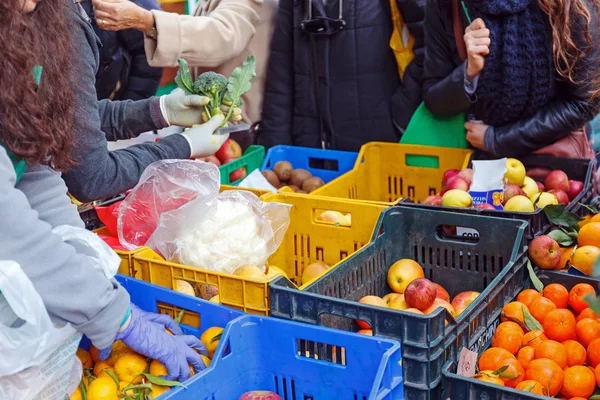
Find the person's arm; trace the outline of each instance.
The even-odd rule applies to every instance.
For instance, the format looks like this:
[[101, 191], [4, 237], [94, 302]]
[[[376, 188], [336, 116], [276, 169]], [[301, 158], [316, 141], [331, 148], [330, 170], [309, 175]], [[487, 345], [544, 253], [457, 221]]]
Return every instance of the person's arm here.
[[267, 76], [263, 104], [261, 130], [261, 141], [268, 148], [277, 145], [293, 145], [292, 135], [293, 127], [294, 89], [294, 61], [293, 28], [293, 1], [284, 1], [280, 3], [275, 23], [273, 37], [271, 44], [270, 57], [267, 69]]
[[[148, 120], [148, 115], [140, 116], [135, 113], [135, 108], [122, 106], [129, 103], [142, 104], [153, 100], [137, 102], [119, 102], [97, 101], [94, 80], [96, 68], [92, 48], [86, 37], [83, 25], [75, 22], [72, 36], [75, 54], [73, 58], [75, 107], [73, 128], [75, 137], [74, 145], [72, 149], [72, 157], [78, 164], [63, 175], [71, 194], [80, 201], [92, 201], [122, 193], [136, 185], [142, 173], [149, 164], [162, 159], [186, 159], [190, 157], [191, 151], [189, 143], [185, 137], [177, 134], [169, 136], [156, 143], [149, 143], [111, 152], [107, 151], [107, 138], [101, 127], [109, 131], [109, 127], [115, 127], [130, 124], [134, 127], [139, 119]], [[146, 103], [146, 107], [140, 107], [139, 113], [150, 113], [150, 108]], [[99, 117], [101, 109], [105, 118], [102, 124]], [[107, 114], [112, 117], [107, 119]]]
[[519, 156], [528, 154], [560, 139], [581, 128], [599, 113], [600, 99], [591, 100], [591, 95], [596, 81], [599, 56], [600, 35], [599, 20], [597, 14], [593, 11], [590, 25], [591, 33], [595, 46], [591, 48], [585, 39], [581, 28], [577, 29], [576, 43], [578, 47], [585, 55], [580, 59], [575, 67], [574, 82], [566, 80], [557, 81], [556, 91], [558, 98], [552, 101], [529, 118], [501, 126], [491, 127], [486, 131], [484, 142], [486, 151], [499, 156]]
[[16, 176], [12, 165], [4, 149], [0, 148], [0, 225], [11, 229], [0, 229], [0, 259], [17, 262], [38, 291], [49, 313], [73, 324], [78, 330], [87, 335], [97, 348], [104, 348], [112, 343], [130, 304], [128, 293], [115, 282], [108, 280], [101, 271], [94, 268], [86, 257], [76, 253], [73, 247], [63, 242], [61, 238], [51, 232], [55, 225], [72, 223], [82, 227], [81, 219], [77, 223], [78, 214], [66, 194], [66, 187], [58, 174], [46, 168], [29, 168], [15, 187]]
[[[211, 12], [209, 16], [190, 16], [164, 12], [155, 10], [151, 11], [158, 35], [156, 40], [146, 37], [145, 42], [146, 55], [151, 66], [175, 67], [179, 58], [185, 59], [192, 65], [197, 65], [205, 67], [216, 67], [230, 60], [240, 54], [244, 50], [255, 33], [255, 28], [259, 20], [259, 12], [264, 0], [221, 0], [215, 10]], [[152, 25], [143, 27], [143, 32], [150, 30]]]
[[452, 24], [452, 20], [446, 21], [438, 0], [427, 1], [425, 15], [425, 57], [424, 66], [423, 99], [427, 108], [436, 116], [452, 116], [468, 110], [471, 104], [465, 83], [466, 71], [466, 62], [456, 67], [454, 63], [455, 56], [450, 45], [450, 40], [454, 41], [454, 37], [447, 34], [446, 24]]
[[[161, 113], [160, 106], [160, 100], [157, 96], [148, 99], [135, 101], [131, 100], [114, 101], [106, 99], [97, 101], [97, 107], [99, 122], [98, 126], [105, 135], [108, 141], [124, 140], [134, 138], [145, 132], [162, 129], [168, 126]], [[83, 90], [88, 92], [81, 95], [82, 98], [90, 94], [92, 90], [96, 96], [96, 86], [80, 83], [78, 90]]]

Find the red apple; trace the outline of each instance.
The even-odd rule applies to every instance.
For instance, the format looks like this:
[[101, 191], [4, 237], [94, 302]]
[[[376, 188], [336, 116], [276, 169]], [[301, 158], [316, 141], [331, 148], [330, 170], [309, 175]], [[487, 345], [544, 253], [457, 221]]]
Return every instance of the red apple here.
[[[381, 298], [377, 296], [365, 296], [359, 300], [359, 303], [387, 308], [387, 303]], [[360, 320], [356, 320], [357, 323], [361, 329], [367, 329], [367, 330], [371, 329], [371, 327], [367, 322]]]
[[222, 164], [218, 158], [215, 156], [214, 155], [206, 157], [205, 161], [211, 163], [212, 163], [218, 167], [222, 165]]
[[549, 191], [549, 193], [554, 194], [557, 199], [559, 204], [568, 205], [569, 203], [569, 197], [567, 193], [561, 190], [553, 189]]
[[480, 294], [479, 292], [471, 291], [466, 291], [456, 295], [451, 304], [455, 311], [455, 316], [458, 317]]
[[239, 159], [242, 155], [242, 151], [240, 145], [232, 139], [227, 139], [224, 143], [222, 147], [216, 152], [215, 156], [224, 164], [228, 162], [227, 160]]
[[418, 278], [409, 284], [404, 294], [406, 302], [410, 308], [415, 308], [422, 311], [425, 310], [431, 306], [436, 298], [437, 294], [437, 289], [433, 282], [425, 278]]
[[442, 197], [438, 195], [433, 195], [429, 196], [423, 200], [422, 204], [426, 204], [430, 205], [439, 206], [441, 205]]
[[567, 175], [564, 171], [560, 170], [552, 170], [547, 176], [545, 180], [545, 185], [548, 190], [556, 189], [561, 190], [567, 193], [569, 192], [569, 180]]
[[[457, 317], [456, 311], [452, 305], [446, 301], [438, 298], [436, 298], [431, 306], [427, 309], [422, 312], [425, 314], [430, 314], [434, 312], [437, 308], [442, 307], [446, 309], [453, 317]], [[447, 319], [446, 321], [446, 325], [448, 323]]]
[[230, 173], [230, 182], [235, 182], [246, 177], [247, 175], [246, 168], [244, 167], [239, 169], [238, 169]]
[[518, 186], [514, 184], [506, 184], [504, 187], [503, 201], [505, 203], [511, 198], [518, 195], [527, 196], [525, 192]]
[[450, 302], [450, 297], [448, 292], [440, 285], [436, 283], [433, 284], [435, 285], [437, 290], [437, 294], [436, 297], [445, 301]]
[[442, 228], [445, 234], [452, 236], [456, 236], [457, 235], [457, 231], [456, 226], [443, 225]]
[[537, 187], [538, 185], [539, 192], [543, 192], [547, 190], [546, 189], [543, 183], [536, 181]]
[[473, 176], [473, 170], [469, 168], [468, 169], [462, 170], [457, 176], [461, 178], [466, 181], [469, 186], [471, 185]]
[[446, 171], [443, 176], [442, 185], [443, 187], [447, 185], [449, 180], [454, 177], [458, 175], [460, 172], [460, 170], [456, 169], [452, 169]]
[[561, 252], [560, 247], [556, 240], [546, 235], [535, 237], [530, 244], [528, 254], [532, 262], [541, 269], [551, 270], [556, 268], [561, 259]]
[[488, 210], [495, 210], [497, 209], [493, 206], [487, 203], [480, 203], [482, 204], [478, 204], [473, 208], [477, 209]]
[[450, 190], [457, 189], [465, 191], [469, 191], [469, 185], [464, 179], [457, 176], [452, 178], [448, 181], [448, 183], [444, 187], [441, 194], [443, 195], [445, 193]]
[[569, 181], [569, 191], [567, 192], [570, 200], [574, 200], [581, 192], [583, 190], [584, 186], [583, 182], [574, 180], [570, 180], [572, 181]]
[[280, 396], [273, 392], [269, 391], [255, 390], [257, 391], [253, 391], [247, 392], [241, 395], [237, 400], [283, 400]]

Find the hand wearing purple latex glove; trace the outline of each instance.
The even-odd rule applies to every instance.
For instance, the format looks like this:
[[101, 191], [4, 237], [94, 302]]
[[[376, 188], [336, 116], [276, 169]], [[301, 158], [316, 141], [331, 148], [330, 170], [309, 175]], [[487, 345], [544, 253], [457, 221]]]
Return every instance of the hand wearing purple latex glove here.
[[[132, 303], [129, 322], [124, 329], [117, 334], [115, 340], [121, 340], [133, 350], [143, 355], [159, 361], [167, 368], [168, 374], [166, 379], [184, 381], [190, 377], [189, 362], [196, 372], [207, 368], [199, 354], [209, 355], [206, 349], [197, 337], [186, 335], [171, 335], [166, 332], [165, 327], [174, 333], [182, 331], [170, 317], [142, 311]], [[111, 348], [99, 351], [100, 359], [105, 360], [110, 356]]]

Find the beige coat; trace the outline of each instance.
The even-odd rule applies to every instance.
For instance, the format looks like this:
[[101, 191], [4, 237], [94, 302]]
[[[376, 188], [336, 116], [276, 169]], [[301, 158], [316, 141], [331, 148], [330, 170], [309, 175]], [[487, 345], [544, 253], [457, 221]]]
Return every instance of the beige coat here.
[[153, 11], [158, 33], [158, 40], [146, 38], [146, 52], [150, 66], [176, 67], [178, 58], [185, 58], [191, 66], [195, 66], [194, 71], [195, 76], [205, 71], [213, 70], [227, 76], [250, 55], [255, 56], [257, 76], [252, 80], [252, 89], [243, 96], [244, 121], [251, 123], [260, 119], [272, 29], [278, 0], [201, 0], [193, 16]]

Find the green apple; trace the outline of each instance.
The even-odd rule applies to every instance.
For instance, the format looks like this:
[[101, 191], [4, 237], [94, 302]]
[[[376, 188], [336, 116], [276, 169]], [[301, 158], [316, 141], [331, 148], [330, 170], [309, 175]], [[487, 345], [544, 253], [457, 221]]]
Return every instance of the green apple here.
[[539, 193], [533, 194], [530, 198], [535, 207], [540, 208], [544, 208], [548, 205], [558, 205], [558, 199], [554, 194], [546, 192]]
[[466, 191], [458, 189], [453, 189], [446, 192], [442, 197], [442, 206], [452, 207], [467, 208], [472, 207], [472, 197]]
[[526, 176], [523, 184], [520, 188], [526, 193], [527, 197], [531, 198], [533, 195], [539, 193], [539, 188], [536, 182], [531, 178]]
[[504, 206], [504, 211], [528, 212], [534, 212], [534, 207], [532, 201], [526, 197], [521, 195], [517, 195], [509, 199]]
[[508, 158], [506, 162], [506, 167], [507, 171], [505, 173], [504, 177], [509, 184], [514, 184], [518, 186], [522, 186], [524, 182], [526, 175], [526, 170], [524, 165], [519, 160], [512, 158]]

